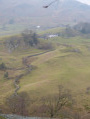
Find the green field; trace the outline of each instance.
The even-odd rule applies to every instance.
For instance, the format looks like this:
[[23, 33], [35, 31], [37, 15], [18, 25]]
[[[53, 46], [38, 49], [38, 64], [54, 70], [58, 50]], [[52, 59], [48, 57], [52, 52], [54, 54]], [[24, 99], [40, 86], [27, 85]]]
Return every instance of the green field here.
[[[28, 75], [23, 76], [20, 80], [20, 88], [19, 92], [23, 92], [21, 91], [27, 92], [30, 96], [31, 97], [36, 98], [36, 97], [40, 98], [47, 95], [54, 94], [58, 91], [58, 87], [59, 85], [63, 85], [66, 89], [70, 89], [73, 97], [74, 97], [78, 104], [83, 104], [86, 99], [90, 100], [90, 90], [89, 90], [87, 95], [87, 88], [89, 88], [90, 86], [90, 39], [85, 39], [81, 37], [64, 38], [60, 37], [59, 37], [48, 39], [44, 42], [51, 42], [55, 48], [54, 49], [54, 50], [37, 56], [29, 57], [28, 60], [28, 64], [29, 64], [35, 67]], [[11, 53], [8, 53], [6, 48], [2, 45], [1, 45], [0, 50], [0, 62], [4, 62], [8, 67], [13, 68], [15, 68], [12, 70], [8, 70], [10, 78], [12, 79], [3, 79], [4, 71], [0, 71], [0, 102], [2, 103], [8, 95], [13, 94], [15, 89], [14, 85], [13, 84], [14, 80], [13, 78], [19, 74], [23, 74], [26, 70], [25, 66], [22, 63], [22, 58], [38, 53], [45, 52], [44, 50], [41, 50], [33, 48], [28, 49], [23, 51], [19, 50], [18, 49]], [[53, 30], [46, 31], [46, 33], [48, 32], [50, 33], [56, 31], [55, 29]], [[3, 42], [2, 38], [1, 37], [0, 43], [2, 44]], [[17, 68], [21, 68], [23, 67], [23, 69], [17, 70]], [[44, 34], [45, 32], [45, 31], [41, 33], [39, 34]]]

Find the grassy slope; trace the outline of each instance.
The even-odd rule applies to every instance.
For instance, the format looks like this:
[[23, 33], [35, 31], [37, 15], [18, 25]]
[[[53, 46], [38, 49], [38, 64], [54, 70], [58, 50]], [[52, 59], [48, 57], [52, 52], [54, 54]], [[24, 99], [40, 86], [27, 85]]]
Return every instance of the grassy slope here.
[[[35, 66], [38, 67], [27, 76], [22, 78], [20, 83], [21, 87], [20, 91], [26, 91], [35, 97], [42, 97], [42, 96], [57, 92], [58, 86], [60, 84], [65, 86], [65, 88], [67, 88], [71, 90], [73, 95], [79, 101], [84, 99], [86, 95], [90, 100], [90, 96], [85, 94], [86, 90], [86, 88], [90, 86], [89, 83], [90, 85], [90, 52], [88, 48], [87, 47], [88, 44], [82, 43], [87, 40], [85, 39], [80, 38], [64, 39], [60, 38], [56, 39], [55, 38], [53, 39], [49, 39], [56, 43], [56, 42], [61, 44], [58, 45], [60, 45], [56, 50], [49, 53], [44, 54], [40, 56], [34, 58], [33, 62], [30, 63]], [[70, 49], [79, 49], [80, 52], [74, 52]], [[65, 46], [62, 44], [67, 44], [71, 45], [72, 48], [67, 47], [69, 46]], [[89, 42], [90, 42], [89, 38], [88, 41]]]
[[[64, 39], [66, 38], [57, 37], [59, 38], [55, 38], [49, 39], [47, 40], [55, 44], [57, 50], [49, 52], [45, 54], [31, 58], [28, 59], [28, 63], [33, 65], [37, 67], [28, 75], [24, 77], [20, 80], [20, 88], [21, 86], [20, 92], [25, 91], [29, 93], [31, 97], [41, 97], [45, 95], [51, 94], [57, 92], [58, 88], [58, 85], [62, 84], [63, 85], [67, 88], [73, 91], [72, 92], [72, 93], [79, 102], [85, 98], [88, 97], [90, 100], [90, 96], [85, 94], [87, 86], [88, 87], [90, 87], [90, 48], [89, 50], [90, 44], [90, 39], [84, 39], [79, 37]], [[4, 61], [9, 66], [17, 68], [18, 67], [22, 67], [22, 57], [28, 56], [28, 55], [37, 53], [38, 52], [42, 52], [42, 51], [35, 49], [26, 50], [25, 52], [15, 52], [12, 54], [7, 53], [4, 49], [5, 48], [1, 48], [2, 50], [0, 52], [0, 57], [4, 60], [0, 61], [0, 62]], [[2, 74], [4, 73], [0, 71], [0, 98], [1, 102], [4, 98], [2, 98], [6, 96], [9, 94], [13, 93], [14, 89], [13, 82], [13, 80], [4, 80]], [[25, 72], [21, 70], [19, 71], [9, 71], [12, 78], [12, 75], [16, 75], [15, 76], [23, 72]], [[45, 32], [54, 32], [54, 30], [56, 31], [56, 29], [53, 29]], [[81, 52], [76, 52], [72, 50], [78, 49]]]
[[41, 35], [46, 34], [56, 34], [62, 31], [63, 31], [64, 28], [58, 27], [50, 29], [43, 31], [42, 30], [39, 34]]
[[[45, 19], [47, 18], [43, 19], [46, 21], [41, 20], [41, 18], [37, 18], [37, 22], [33, 20], [36, 18], [32, 19], [34, 18], [30, 18], [28, 21], [30, 22], [21, 23], [23, 22], [19, 23], [11, 24], [4, 25], [0, 25], [0, 36], [5, 36], [14, 34], [12, 35], [17, 34], [18, 34], [25, 30], [26, 29], [32, 29], [38, 31], [36, 32], [41, 31], [41, 29], [44, 29], [45, 27], [45, 29], [49, 27], [51, 27], [53, 26], [51, 25], [56, 26], [56, 24], [50, 24], [48, 21], [50, 21], [50, 19]], [[38, 24], [39, 21], [41, 28], [39, 29], [36, 29], [36, 28]], [[46, 23], [47, 22], [47, 26], [45, 25]], [[60, 28], [56, 29], [56, 30], [60, 30], [58, 29]]]
[[[6, 47], [5, 49], [4, 42], [6, 39], [6, 37], [1, 37], [0, 40], [0, 63], [3, 63], [1, 62], [5, 63], [5, 65], [9, 68], [14, 68], [11, 70], [6, 70], [9, 74], [9, 78], [11, 79], [4, 79], [4, 75], [5, 71], [0, 71], [0, 102], [1, 104], [4, 100], [6, 96], [13, 94], [13, 93], [15, 89], [14, 84], [14, 79], [12, 79], [19, 75], [24, 73], [25, 71], [25, 67], [22, 63], [22, 58], [27, 57], [29, 55], [31, 55], [37, 53], [41, 53], [42, 51], [38, 49], [32, 48], [21, 51], [19, 48], [19, 52], [17, 48], [13, 53], [8, 53], [8, 51]], [[21, 68], [23, 67], [23, 69], [20, 69]], [[20, 68], [18, 69], [20, 70], [15, 70], [17, 69]], [[9, 36], [8, 37], [9, 39]]]

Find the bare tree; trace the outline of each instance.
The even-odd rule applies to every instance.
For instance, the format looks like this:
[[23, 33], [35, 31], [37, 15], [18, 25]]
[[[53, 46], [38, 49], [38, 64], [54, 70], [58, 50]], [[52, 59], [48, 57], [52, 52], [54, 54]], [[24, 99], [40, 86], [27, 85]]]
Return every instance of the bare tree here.
[[62, 108], [69, 105], [70, 103], [71, 105], [72, 100], [71, 96], [67, 90], [63, 90], [63, 87], [61, 86], [59, 86], [59, 90], [58, 93], [52, 96], [51, 96], [44, 98], [43, 99], [43, 107], [46, 107], [46, 113], [48, 113], [51, 118], [58, 116], [58, 115]]
[[23, 92], [18, 95], [10, 96], [11, 97], [7, 98], [6, 103], [7, 107], [8, 107], [10, 112], [14, 114], [23, 115], [24, 116], [28, 115], [28, 112], [27, 107], [28, 107], [30, 103], [30, 99], [27, 93]]

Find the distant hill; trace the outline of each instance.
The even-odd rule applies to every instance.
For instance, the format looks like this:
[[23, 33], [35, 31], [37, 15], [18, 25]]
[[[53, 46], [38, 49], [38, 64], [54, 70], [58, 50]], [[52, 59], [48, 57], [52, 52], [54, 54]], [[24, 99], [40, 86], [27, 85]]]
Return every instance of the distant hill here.
[[27, 22], [33, 25], [38, 25], [38, 24], [42, 26], [57, 26], [63, 24], [69, 24], [74, 23], [74, 24], [78, 22], [89, 22], [90, 20], [90, 6], [82, 3], [75, 0], [59, 0], [59, 2], [52, 5], [47, 9], [45, 9], [44, 10], [43, 5], [47, 5], [53, 0], [49, 0], [45, 1], [45, 3], [40, 0], [29, 0], [31, 1], [26, 0], [22, 0], [22, 2], [17, 0], [11, 1], [13, 0], [6, 0], [8, 1], [2, 0], [4, 1], [0, 0], [0, 23], [3, 24], [8, 24], [11, 19], [15, 20], [14, 21], [14, 23], [27, 23]]
[[60, 21], [69, 22], [70, 23], [71, 22], [75, 22], [73, 23], [78, 22], [82, 22], [80, 21], [84, 22], [87, 22], [88, 21], [89, 23], [90, 19], [90, 14], [89, 16], [90, 10], [90, 6], [79, 2], [74, 0], [63, 0], [59, 6], [57, 11], [56, 12], [57, 14], [56, 15]]

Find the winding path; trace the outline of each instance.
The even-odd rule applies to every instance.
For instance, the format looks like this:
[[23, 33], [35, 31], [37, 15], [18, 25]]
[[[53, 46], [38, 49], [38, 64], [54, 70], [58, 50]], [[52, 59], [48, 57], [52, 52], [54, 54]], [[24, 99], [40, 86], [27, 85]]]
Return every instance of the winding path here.
[[[18, 95], [18, 92], [20, 88], [19, 82], [22, 77], [29, 74], [32, 70], [33, 66], [27, 63], [29, 62], [27, 62], [28, 58], [29, 58], [41, 55], [49, 52], [53, 51], [55, 50], [49, 50], [51, 51], [46, 51], [41, 53], [33, 54], [35, 55], [30, 55], [22, 59], [22, 62], [24, 66], [26, 66], [27, 69], [25, 70], [27, 70], [26, 73], [20, 75], [15, 78], [14, 82], [15, 92], [14, 90], [14, 95]], [[21, 69], [22, 69], [22, 68], [21, 67]]]

